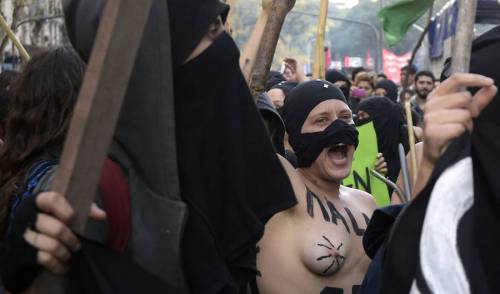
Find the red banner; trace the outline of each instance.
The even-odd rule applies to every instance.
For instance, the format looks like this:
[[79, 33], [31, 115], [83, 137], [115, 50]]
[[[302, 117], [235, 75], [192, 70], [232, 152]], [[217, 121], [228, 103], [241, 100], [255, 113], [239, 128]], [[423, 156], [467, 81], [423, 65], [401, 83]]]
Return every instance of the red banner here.
[[389, 51], [384, 49], [383, 51], [384, 71], [388, 78], [396, 83], [400, 83], [400, 78], [401, 68], [408, 64], [408, 63], [411, 58], [411, 51], [403, 55], [399, 56]]

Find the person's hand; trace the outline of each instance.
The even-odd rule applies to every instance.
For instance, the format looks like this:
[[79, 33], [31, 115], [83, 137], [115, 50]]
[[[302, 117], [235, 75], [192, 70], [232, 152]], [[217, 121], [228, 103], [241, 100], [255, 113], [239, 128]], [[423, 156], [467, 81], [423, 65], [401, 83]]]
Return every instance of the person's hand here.
[[[495, 97], [497, 90], [492, 79], [480, 75], [472, 74], [454, 74], [431, 93], [426, 102], [424, 118], [424, 157], [430, 164], [434, 165], [441, 156], [450, 142], [467, 131], [472, 131], [473, 125], [473, 118], [478, 117], [481, 112], [490, 102]], [[473, 96], [467, 91], [460, 90], [467, 87], [476, 87], [482, 89]]]
[[[24, 234], [24, 240], [38, 250], [37, 258], [37, 262], [51, 272], [55, 274], [64, 274], [67, 270], [67, 263], [71, 257], [71, 253], [79, 250], [81, 245], [79, 240], [75, 234], [71, 231], [68, 225], [74, 214], [74, 210], [69, 204], [66, 198], [59, 194], [54, 192], [48, 192], [37, 195], [36, 202], [37, 207], [41, 211], [38, 215], [33, 229], [28, 228]], [[104, 220], [106, 216], [105, 212], [100, 209], [93, 203], [90, 213], [90, 217], [96, 220]]]
[[380, 173], [385, 175], [388, 171], [387, 163], [384, 158], [382, 153], [379, 153], [377, 156], [377, 160], [375, 164], [375, 170]]
[[291, 74], [287, 79], [288, 81], [292, 82], [301, 83], [305, 82], [309, 80], [306, 76], [303, 65], [299, 60], [292, 58], [286, 58], [284, 61], [285, 68], [289, 70]]

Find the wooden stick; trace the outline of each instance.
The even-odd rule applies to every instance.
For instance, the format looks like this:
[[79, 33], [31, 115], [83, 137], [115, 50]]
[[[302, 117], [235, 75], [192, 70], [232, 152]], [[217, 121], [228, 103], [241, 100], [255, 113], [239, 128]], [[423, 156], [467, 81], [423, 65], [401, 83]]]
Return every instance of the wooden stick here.
[[418, 170], [417, 165], [416, 154], [415, 141], [415, 137], [413, 129], [413, 121], [410, 101], [406, 101], [408, 102], [405, 102], [405, 109], [407, 121], [408, 128], [408, 134], [410, 149], [410, 161], [413, 174], [412, 177], [412, 187], [416, 184]]
[[474, 34], [474, 27], [477, 9], [477, 0], [459, 0], [459, 11], [457, 23], [457, 27], [453, 45], [452, 70], [453, 73], [465, 73], [469, 72], [472, 45]]
[[[134, 64], [151, 7], [152, 0], [108, 0], [102, 17], [93, 51], [86, 72], [69, 130], [60, 163], [52, 186], [52, 190], [67, 196], [70, 203], [75, 210], [75, 216], [70, 227], [77, 233], [83, 235], [86, 225], [89, 211], [94, 198], [101, 172], [102, 166], [108, 151]], [[30, 293], [61, 293], [62, 286], [54, 291], [53, 286], [60, 285], [60, 281], [55, 280], [46, 274], [36, 281]]]
[[30, 59], [30, 57], [28, 53], [24, 47], [20, 42], [15, 34], [7, 23], [4, 17], [0, 14], [0, 24], [1, 28], [5, 31], [8, 37], [17, 49], [19, 51], [20, 55], [24, 62], [28, 62]]
[[238, 0], [226, 0], [226, 2], [230, 7], [229, 15], [228, 15], [226, 23], [226, 31], [230, 34], [232, 35], [233, 31], [234, 19], [235, 14], [236, 2]]
[[288, 13], [292, 9], [295, 4], [295, 0], [263, 0], [263, 10], [268, 14], [267, 19], [259, 45], [255, 60], [255, 63], [250, 75], [250, 87], [255, 98], [258, 94], [264, 91], [266, 86], [267, 78], [273, 59], [283, 24]]
[[313, 79], [325, 79], [326, 72], [325, 69], [325, 53], [324, 48], [326, 27], [328, 12], [329, 0], [321, 0], [320, 9], [320, 14], [318, 26], [317, 31], [317, 38], [315, 54], [315, 59], [313, 73]]
[[240, 67], [246, 80], [249, 85], [251, 80], [251, 75], [253, 71], [257, 57], [258, 52], [260, 44], [266, 28], [266, 25], [268, 22], [272, 7], [272, 0], [263, 0], [262, 5], [261, 12], [259, 16], [252, 32], [249, 39], [246, 44], [244, 49], [241, 54], [240, 59]]

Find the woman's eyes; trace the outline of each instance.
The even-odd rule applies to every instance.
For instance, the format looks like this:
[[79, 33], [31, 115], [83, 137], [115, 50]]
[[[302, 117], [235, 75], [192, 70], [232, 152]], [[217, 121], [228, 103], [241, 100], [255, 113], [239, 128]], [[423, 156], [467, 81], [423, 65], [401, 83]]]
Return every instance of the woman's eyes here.
[[329, 122], [329, 119], [325, 117], [323, 117], [316, 120], [317, 125], [318, 124], [324, 124]]

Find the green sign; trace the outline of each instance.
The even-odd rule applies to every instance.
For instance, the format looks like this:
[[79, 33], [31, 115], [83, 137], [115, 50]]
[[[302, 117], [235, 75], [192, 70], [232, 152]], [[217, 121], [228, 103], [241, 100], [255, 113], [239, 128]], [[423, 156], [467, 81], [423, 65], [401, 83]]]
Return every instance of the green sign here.
[[350, 176], [343, 181], [343, 185], [353, 188], [365, 191], [374, 197], [378, 207], [390, 205], [390, 201], [389, 192], [386, 184], [370, 174], [370, 170], [375, 168], [376, 160], [377, 162], [378, 148], [377, 137], [373, 123], [371, 122], [357, 128], [359, 132], [359, 145], [354, 155], [354, 159]]

